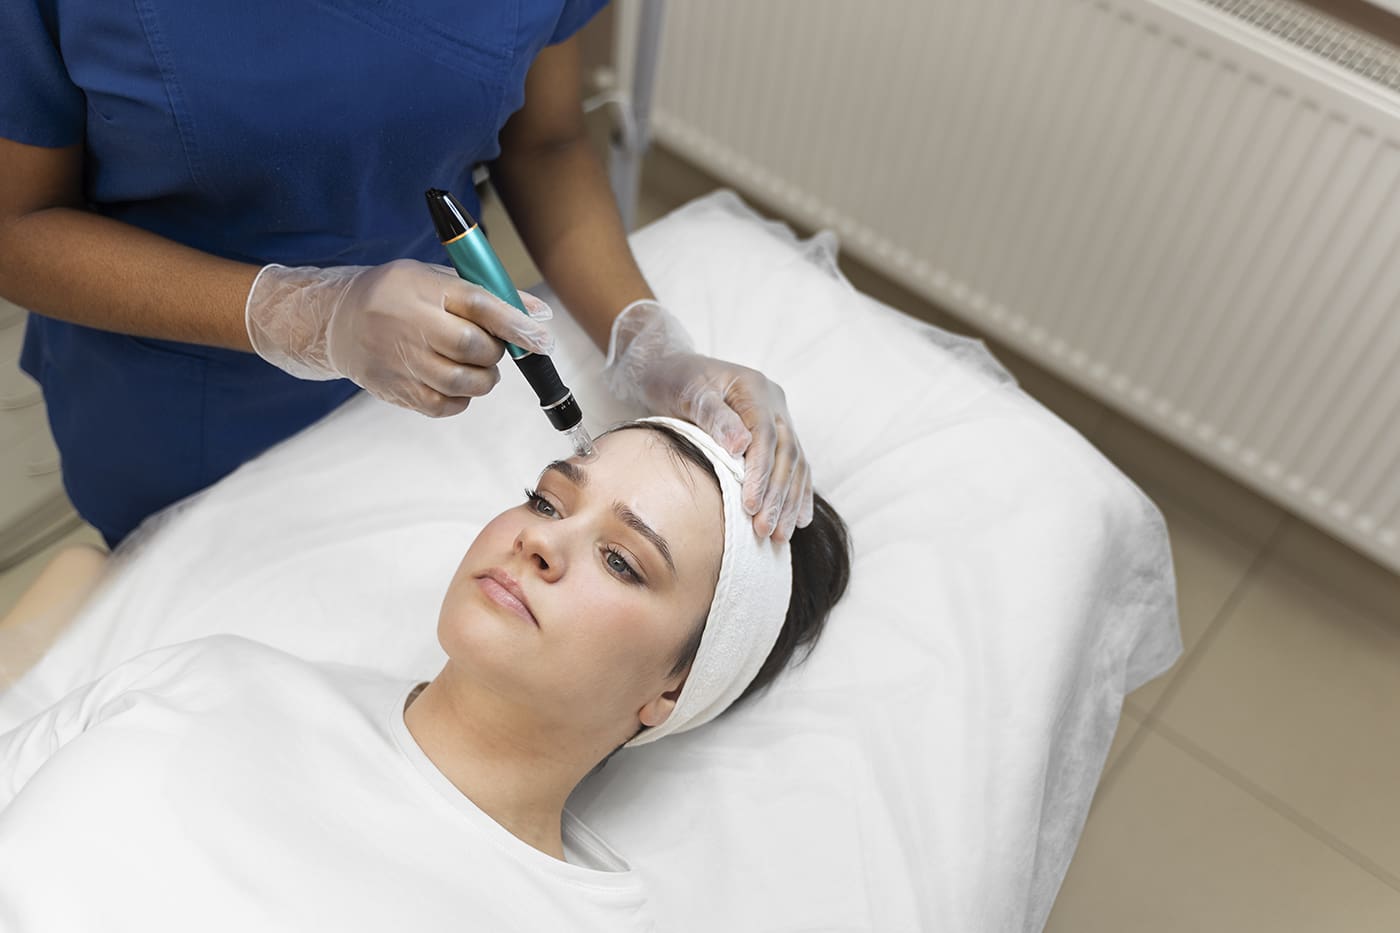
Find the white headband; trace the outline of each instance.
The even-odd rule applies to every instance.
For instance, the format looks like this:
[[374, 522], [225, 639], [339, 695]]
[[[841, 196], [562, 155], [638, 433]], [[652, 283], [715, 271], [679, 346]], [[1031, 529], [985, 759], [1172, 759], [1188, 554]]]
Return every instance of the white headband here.
[[743, 463], [696, 425], [668, 417], [650, 417], [639, 420], [665, 425], [687, 438], [707, 456], [718, 478], [723, 501], [724, 547], [718, 579], [700, 645], [680, 695], [669, 717], [660, 725], [646, 729], [625, 745], [632, 748], [707, 723], [728, 708], [747, 688], [767, 658], [781, 630], [789, 605], [792, 577], [789, 545], [758, 536], [742, 505]]

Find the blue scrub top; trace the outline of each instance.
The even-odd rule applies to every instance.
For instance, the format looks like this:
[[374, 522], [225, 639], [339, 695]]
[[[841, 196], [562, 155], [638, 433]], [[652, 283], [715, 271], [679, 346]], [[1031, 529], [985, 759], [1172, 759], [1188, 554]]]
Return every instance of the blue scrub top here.
[[[295, 0], [201, 3], [184, 0], [5, 0], [0, 6], [0, 136], [39, 147], [85, 145], [85, 193], [92, 210], [215, 255], [260, 265], [372, 265], [403, 257], [444, 262], [422, 195], [431, 185], [453, 191], [470, 211], [480, 213], [470, 172], [499, 154], [498, 131], [523, 102], [526, 72], [540, 49], [573, 36], [608, 0]], [[299, 381], [249, 353], [119, 335], [31, 314], [20, 365], [42, 384], [69, 495], [80, 514], [114, 545], [150, 513], [208, 485], [258, 453], [323, 416], [359, 390], [352, 383]]]

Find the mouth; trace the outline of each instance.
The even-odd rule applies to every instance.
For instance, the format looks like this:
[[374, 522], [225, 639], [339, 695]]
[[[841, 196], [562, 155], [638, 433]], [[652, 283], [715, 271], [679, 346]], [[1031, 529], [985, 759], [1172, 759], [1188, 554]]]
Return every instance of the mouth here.
[[499, 605], [513, 612], [537, 628], [539, 624], [529, 607], [519, 583], [509, 574], [499, 568], [493, 568], [476, 577], [478, 584], [487, 597]]

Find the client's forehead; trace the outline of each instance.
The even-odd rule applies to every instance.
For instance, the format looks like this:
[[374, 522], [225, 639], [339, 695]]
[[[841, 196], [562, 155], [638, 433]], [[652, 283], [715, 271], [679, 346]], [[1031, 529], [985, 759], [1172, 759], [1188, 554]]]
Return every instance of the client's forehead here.
[[658, 432], [646, 429], [624, 429], [601, 436], [595, 443], [596, 455], [586, 460], [574, 457], [548, 465], [546, 474], [553, 473], [591, 498], [627, 507], [668, 540], [672, 552], [688, 552], [693, 557], [717, 561], [723, 545], [723, 518], [721, 496], [714, 480], [672, 448], [669, 439]]
[[594, 483], [624, 484], [635, 487], [656, 482], [666, 485], [679, 484], [689, 490], [701, 471], [674, 450], [668, 438], [655, 430], [629, 428], [611, 432], [598, 438], [595, 443], [596, 455], [585, 459], [575, 456], [549, 464], [545, 469], [556, 471], [579, 487], [587, 487]]

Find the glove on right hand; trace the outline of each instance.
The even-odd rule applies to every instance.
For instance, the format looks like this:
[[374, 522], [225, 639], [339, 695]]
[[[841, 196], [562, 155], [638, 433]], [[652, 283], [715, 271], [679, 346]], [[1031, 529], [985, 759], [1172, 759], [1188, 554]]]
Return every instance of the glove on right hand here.
[[504, 353], [503, 340], [535, 353], [552, 353], [555, 340], [538, 322], [553, 317], [547, 304], [521, 291], [529, 316], [461, 278], [450, 268], [406, 259], [377, 266], [306, 267], [264, 266], [252, 285], [245, 308], [245, 321], [253, 347], [262, 358], [299, 378], [314, 380], [348, 378], [378, 398], [435, 418], [461, 413], [473, 397], [485, 395], [500, 379], [496, 364]]

